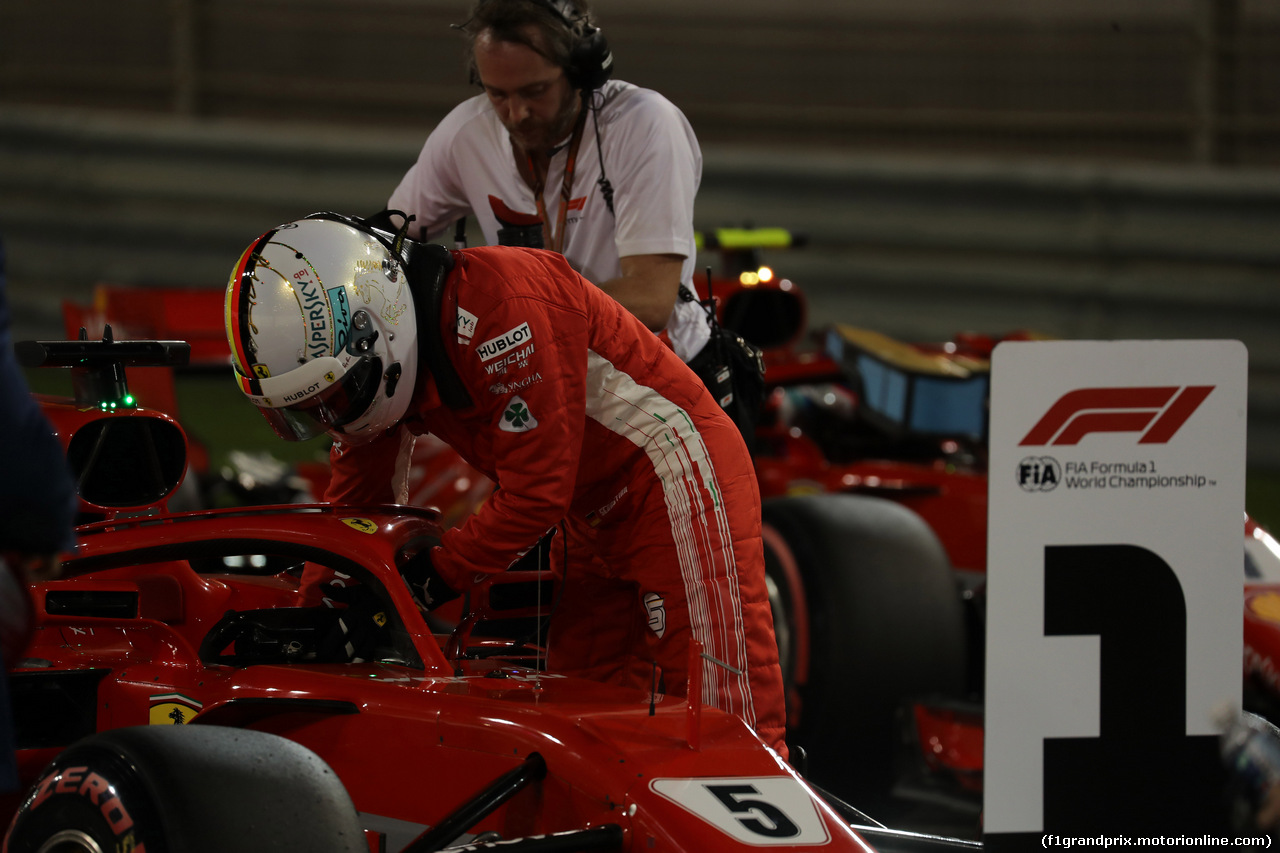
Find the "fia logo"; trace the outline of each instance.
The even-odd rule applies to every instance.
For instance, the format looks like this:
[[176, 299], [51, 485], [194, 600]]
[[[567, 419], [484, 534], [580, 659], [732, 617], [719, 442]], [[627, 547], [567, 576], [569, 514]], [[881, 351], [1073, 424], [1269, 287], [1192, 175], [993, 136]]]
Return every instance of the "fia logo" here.
[[1016, 478], [1019, 485], [1024, 491], [1033, 492], [1044, 492], [1051, 491], [1059, 485], [1062, 479], [1062, 469], [1060, 463], [1052, 457], [1046, 456], [1030, 456], [1022, 459], [1018, 464], [1016, 470]]

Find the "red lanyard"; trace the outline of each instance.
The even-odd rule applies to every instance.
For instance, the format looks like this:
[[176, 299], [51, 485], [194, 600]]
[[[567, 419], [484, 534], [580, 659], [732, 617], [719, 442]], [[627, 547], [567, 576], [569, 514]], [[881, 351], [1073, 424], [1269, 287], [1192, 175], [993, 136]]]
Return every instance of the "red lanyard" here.
[[576, 165], [576, 159], [583, 132], [587, 110], [585, 104], [581, 109], [570, 141], [561, 188], [561, 198], [556, 227], [551, 227], [543, 195], [545, 187], [545, 175], [540, 175], [536, 169], [531, 155], [527, 155], [529, 172], [533, 179], [533, 188], [539, 217], [543, 225], [544, 245], [556, 252], [563, 254], [563, 246], [565, 238], [565, 227], [570, 201], [571, 191]]

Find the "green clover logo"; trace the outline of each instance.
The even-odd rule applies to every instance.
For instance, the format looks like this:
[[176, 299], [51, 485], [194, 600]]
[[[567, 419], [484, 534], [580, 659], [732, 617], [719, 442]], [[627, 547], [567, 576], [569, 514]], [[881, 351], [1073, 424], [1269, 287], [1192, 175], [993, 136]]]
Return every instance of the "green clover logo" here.
[[503, 419], [499, 426], [501, 430], [508, 432], [524, 432], [538, 428], [538, 422], [523, 399], [518, 396], [513, 396], [503, 413]]
[[511, 424], [513, 428], [520, 429], [526, 426], [531, 417], [527, 407], [518, 402], [512, 404], [504, 413], [504, 419]]

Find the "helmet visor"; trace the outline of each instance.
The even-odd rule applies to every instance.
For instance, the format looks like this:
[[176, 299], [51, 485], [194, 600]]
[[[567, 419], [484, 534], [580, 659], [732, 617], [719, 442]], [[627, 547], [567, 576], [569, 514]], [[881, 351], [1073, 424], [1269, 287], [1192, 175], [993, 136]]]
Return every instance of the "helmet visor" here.
[[378, 357], [365, 357], [351, 365], [340, 378], [301, 400], [283, 407], [267, 406], [267, 399], [253, 400], [274, 431], [283, 439], [293, 441], [307, 440], [326, 433], [338, 437], [346, 437], [342, 429], [365, 414], [374, 401], [382, 379], [382, 363]]

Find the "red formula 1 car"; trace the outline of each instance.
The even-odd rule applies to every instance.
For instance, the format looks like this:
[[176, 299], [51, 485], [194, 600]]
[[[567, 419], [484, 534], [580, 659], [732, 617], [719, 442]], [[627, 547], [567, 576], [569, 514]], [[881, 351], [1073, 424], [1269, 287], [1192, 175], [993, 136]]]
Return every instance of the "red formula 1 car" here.
[[[812, 778], [854, 798], [880, 804], [891, 782], [896, 710], [905, 697], [926, 693], [960, 693], [966, 681], [965, 619], [946, 551], [929, 525], [958, 518], [952, 528], [968, 531], [953, 509], [963, 500], [968, 514], [984, 511], [985, 481], [979, 472], [934, 464], [933, 458], [911, 459], [896, 473], [907, 442], [880, 457], [868, 452], [881, 433], [860, 423], [851, 433], [849, 416], [859, 411], [841, 365], [824, 351], [802, 347], [806, 308], [802, 293], [789, 281], [771, 278], [753, 259], [758, 247], [792, 242], [791, 234], [771, 231], [719, 231], [703, 235], [704, 249], [721, 251], [726, 267], [698, 283], [703, 299], [714, 299], [720, 321], [764, 347], [772, 393], [757, 443], [756, 469], [765, 503], [766, 563], [788, 695], [789, 743], [808, 754], [806, 769]], [[69, 337], [85, 327], [96, 338], [109, 323], [120, 339], [178, 336], [191, 340], [193, 365], [224, 368], [228, 361], [219, 292], [195, 289], [103, 286], [98, 287], [92, 306], [64, 305]], [[437, 507], [443, 525], [459, 524], [488, 496], [493, 485], [441, 442], [426, 435], [418, 440], [410, 473], [410, 505]], [[272, 466], [250, 459], [232, 481], [254, 482], [258, 495], [236, 488], [239, 500], [279, 502], [287, 492], [259, 474]], [[322, 464], [301, 464], [287, 474], [279, 467], [274, 483], [303, 481], [298, 500], [323, 494], [328, 469]], [[143, 398], [176, 415], [172, 377], [159, 370], [134, 370], [146, 384]], [[206, 484], [226, 492], [227, 480], [211, 476]], [[903, 505], [906, 496], [937, 508], [926, 515], [923, 504]]]
[[[789, 743], [808, 751], [807, 777], [867, 805], [884, 804], [889, 791], [915, 799], [942, 800], [976, 816], [981, 795], [983, 586], [986, 560], [986, 406], [992, 337], [970, 334], [939, 344], [907, 344], [865, 329], [836, 324], [807, 334], [806, 300], [797, 286], [760, 265], [759, 251], [795, 243], [786, 231], [723, 231], [702, 234], [703, 248], [720, 252], [722, 269], [698, 282], [701, 298], [714, 300], [718, 320], [764, 348], [770, 390], [755, 444], [756, 471], [764, 502], [764, 534], [775, 625], [788, 691]], [[217, 293], [208, 291], [136, 289], [102, 287], [89, 311], [67, 305], [68, 330], [87, 325], [96, 335], [107, 320], [132, 337], [179, 334], [195, 339], [194, 361], [222, 365], [227, 360]], [[411, 479], [411, 504], [437, 507], [444, 525], [458, 524], [489, 494], [491, 484], [441, 443], [427, 436], [418, 442]], [[1249, 653], [1253, 708], [1279, 695], [1280, 639], [1252, 641]], [[320, 494], [327, 474], [323, 466], [303, 466], [311, 494]], [[149, 399], [173, 399], [162, 377], [150, 378]], [[1270, 541], [1251, 527], [1246, 542]], [[1271, 553], [1258, 543], [1255, 564]], [[1267, 627], [1256, 606], [1251, 624]]]
[[[986, 406], [990, 353], [997, 340], [974, 334], [936, 345], [906, 344], [868, 330], [836, 325], [806, 335], [806, 303], [799, 288], [760, 265], [759, 250], [790, 246], [795, 238], [784, 231], [709, 231], [702, 248], [721, 252], [722, 269], [698, 282], [703, 299], [714, 298], [718, 319], [764, 348], [770, 392], [755, 445], [756, 470], [764, 502], [764, 533], [775, 624], [788, 690], [789, 740], [809, 779], [873, 809], [893, 801], [885, 795], [946, 803], [975, 818], [981, 805], [983, 611], [986, 552]], [[180, 335], [192, 339], [195, 363], [223, 365], [227, 357], [221, 324], [220, 293], [197, 290], [138, 289], [101, 287], [90, 309], [66, 305], [68, 330], [88, 326], [96, 337], [108, 320], [127, 337]], [[1280, 708], [1280, 607], [1271, 582], [1280, 583], [1280, 560], [1273, 540], [1250, 523], [1246, 533], [1247, 570], [1253, 572], [1246, 614], [1246, 707], [1264, 711]], [[457, 524], [488, 496], [491, 485], [440, 441], [420, 439], [411, 476], [412, 504], [438, 507], [440, 524]], [[148, 384], [146, 397], [176, 413], [170, 376], [136, 370]], [[312, 495], [320, 493], [327, 473], [321, 465], [301, 466]], [[274, 501], [289, 489], [265, 489]]]
[[[436, 850], [467, 843], [474, 850], [933, 850], [974, 848], [972, 843], [886, 829], [802, 778], [735, 717], [692, 702], [559, 676], [542, 668], [541, 622], [555, 598], [551, 580], [540, 572], [510, 572], [470, 590], [458, 621], [445, 625], [419, 610], [399, 570], [442, 532], [435, 510], [317, 505], [233, 508], [170, 514], [164, 506], [185, 476], [185, 433], [170, 415], [131, 406], [123, 366], [185, 358], [179, 343], [84, 341], [18, 345], [22, 361], [72, 367], [76, 399], [41, 401], [69, 455], [85, 513], [100, 520], [81, 526], [61, 579], [34, 585], [35, 636], [9, 674], [23, 781], [30, 786], [6, 835], [4, 853], [58, 850]], [[306, 563], [326, 566], [338, 579], [319, 606], [299, 599], [299, 574]]]

